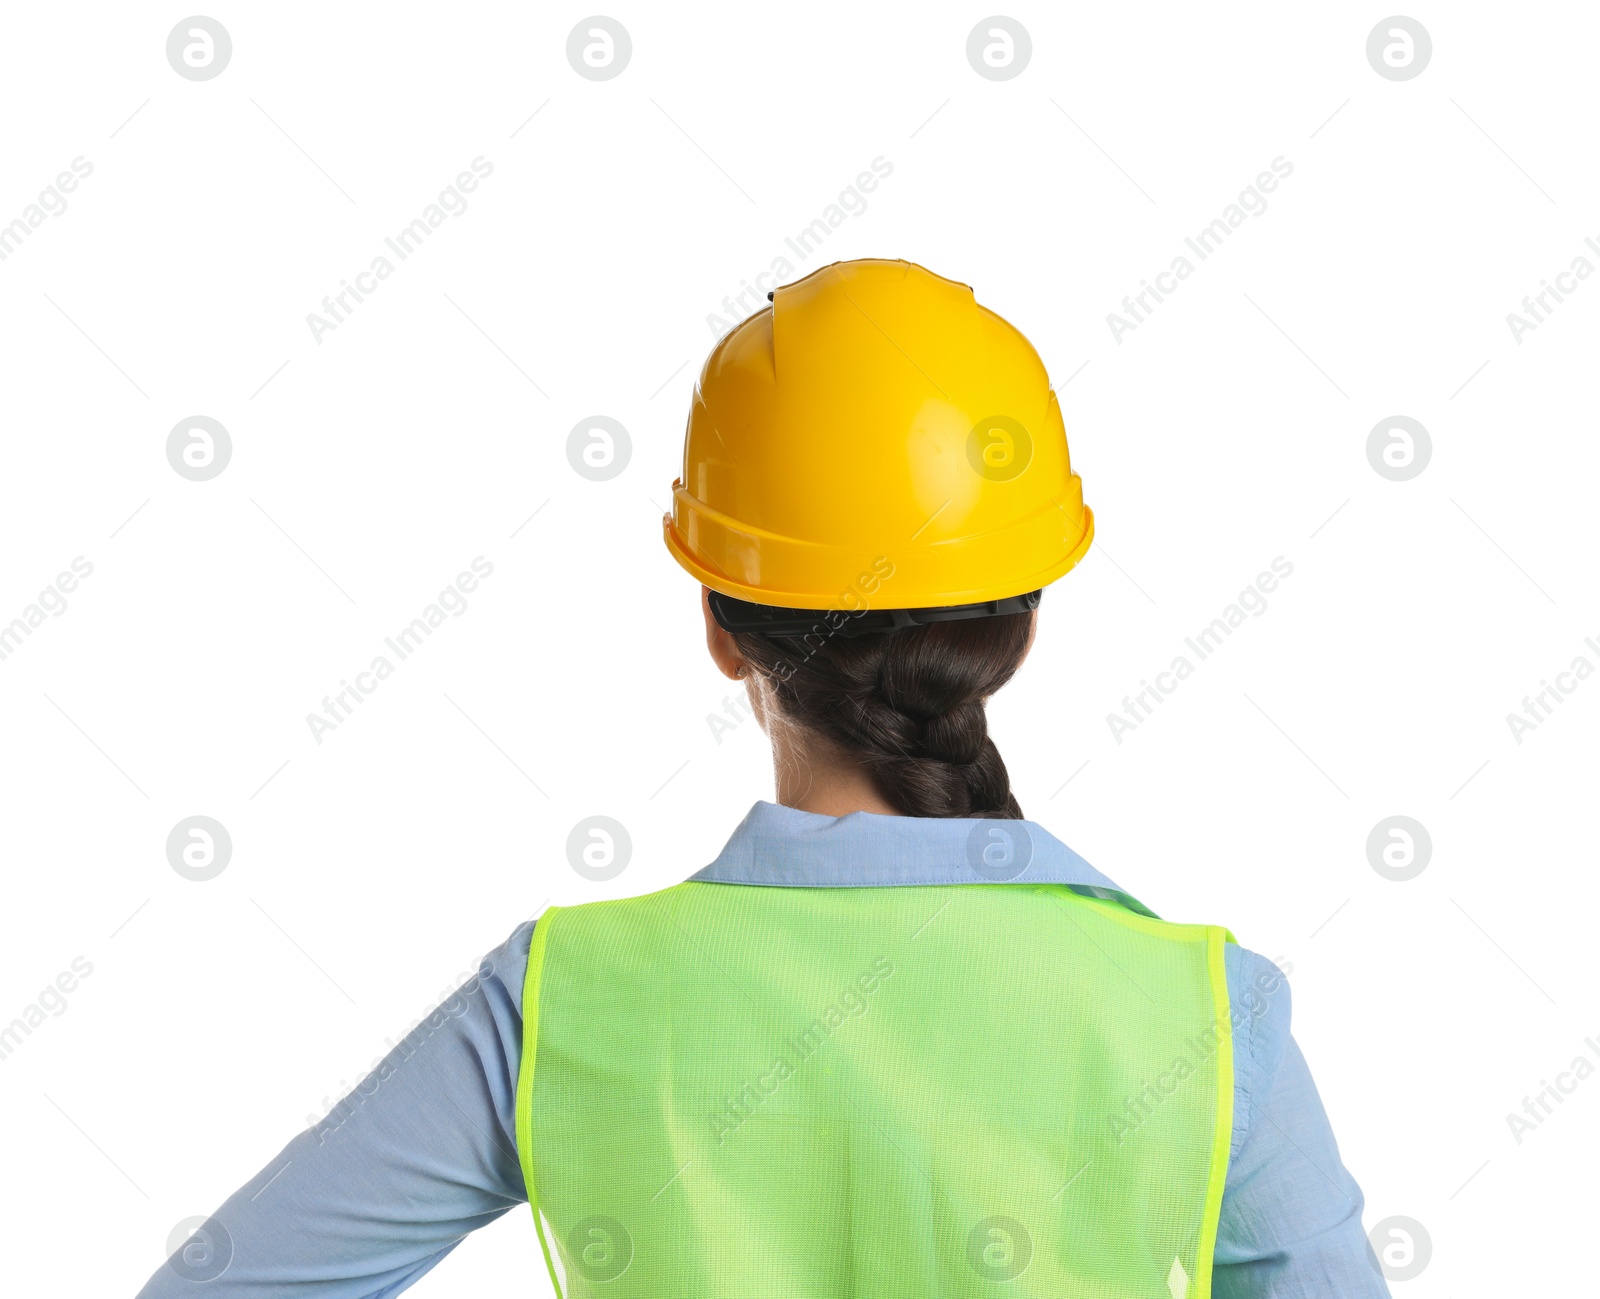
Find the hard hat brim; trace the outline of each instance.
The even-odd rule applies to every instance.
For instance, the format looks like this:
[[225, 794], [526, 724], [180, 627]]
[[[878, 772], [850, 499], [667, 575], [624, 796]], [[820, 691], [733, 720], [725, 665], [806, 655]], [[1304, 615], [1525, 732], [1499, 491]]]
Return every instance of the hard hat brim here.
[[[865, 595], [848, 586], [832, 591], [779, 590], [741, 582], [707, 565], [693, 552], [678, 533], [672, 514], [663, 516], [663, 539], [674, 560], [688, 573], [709, 589], [751, 604], [801, 610], [839, 609], [848, 612], [873, 605], [870, 592]], [[1094, 512], [1086, 505], [1081, 507], [1081, 531], [1075, 542], [1051, 564], [1035, 572], [969, 588], [908, 590], [897, 586], [894, 598], [877, 601], [882, 608], [925, 609], [973, 604], [1016, 597], [1046, 587], [1070, 571], [1089, 549], [1094, 537]]]

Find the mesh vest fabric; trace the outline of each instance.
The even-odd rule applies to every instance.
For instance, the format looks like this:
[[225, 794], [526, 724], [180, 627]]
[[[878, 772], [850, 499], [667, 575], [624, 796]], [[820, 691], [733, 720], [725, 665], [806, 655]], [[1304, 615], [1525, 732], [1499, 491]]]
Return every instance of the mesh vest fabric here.
[[690, 882], [640, 897], [547, 910], [535, 926], [524, 996], [524, 1039], [516, 1108], [519, 1155], [547, 1263], [559, 1294], [663, 1299], [885, 1299], [1005, 1295], [1116, 1299], [1202, 1299], [1210, 1293], [1211, 1259], [1230, 1142], [1233, 1076], [1222, 928], [1168, 924], [1059, 885], [985, 884], [866, 888], [790, 888]]

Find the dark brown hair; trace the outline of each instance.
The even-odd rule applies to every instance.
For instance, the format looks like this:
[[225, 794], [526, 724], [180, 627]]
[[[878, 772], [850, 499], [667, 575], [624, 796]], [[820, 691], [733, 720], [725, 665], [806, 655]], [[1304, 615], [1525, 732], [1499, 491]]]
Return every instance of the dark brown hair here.
[[1032, 614], [1021, 613], [966, 620], [940, 622], [851, 637], [824, 633], [804, 637], [747, 632], [734, 633], [733, 639], [750, 665], [771, 683], [783, 713], [863, 763], [882, 798], [905, 816], [1023, 819], [1003, 760], [988, 734], [984, 700], [1011, 679], [1027, 649]]

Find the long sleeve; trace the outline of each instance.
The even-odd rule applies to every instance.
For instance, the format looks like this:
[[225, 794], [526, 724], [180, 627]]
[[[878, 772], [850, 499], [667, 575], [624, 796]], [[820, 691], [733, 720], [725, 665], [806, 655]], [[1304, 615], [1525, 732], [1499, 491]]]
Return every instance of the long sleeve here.
[[[515, 1146], [514, 1103], [522, 1033], [521, 995], [532, 923], [528, 921], [483, 960], [478, 974], [431, 1014], [321, 1122], [298, 1136], [220, 1207], [190, 1245], [156, 1271], [138, 1299], [196, 1299], [203, 1280], [206, 1299], [264, 1299], [290, 1288], [304, 1299], [378, 1299], [399, 1294], [446, 1256], [466, 1235], [526, 1200]], [[1387, 1286], [1368, 1261], [1360, 1189], [1340, 1162], [1332, 1132], [1302, 1055], [1290, 1035], [1288, 983], [1270, 961], [1229, 945], [1227, 974], [1232, 1002], [1250, 1010], [1235, 1034], [1235, 1112], [1231, 1158], [1215, 1249], [1214, 1295], [1219, 1299], [1388, 1299]]]
[[220, 1206], [201, 1230], [150, 1278], [138, 1299], [260, 1299], [292, 1292], [299, 1299], [377, 1299], [398, 1294], [438, 1263], [468, 1234], [526, 1200], [514, 1139], [514, 1091], [522, 1034], [520, 1000], [532, 922], [525, 922], [480, 964], [479, 972], [422, 1022], [318, 1124], [297, 1136], [264, 1168]]
[[1290, 1034], [1290, 1000], [1287, 981], [1275, 965], [1254, 953], [1229, 947], [1229, 977], [1231, 999], [1251, 1012], [1235, 1033], [1236, 1105], [1232, 1156], [1223, 1199], [1214, 1258], [1213, 1294], [1218, 1299], [1389, 1299], [1387, 1283], [1372, 1264], [1361, 1218], [1363, 1199], [1359, 1186], [1341, 1163], [1334, 1135], [1303, 1056]]

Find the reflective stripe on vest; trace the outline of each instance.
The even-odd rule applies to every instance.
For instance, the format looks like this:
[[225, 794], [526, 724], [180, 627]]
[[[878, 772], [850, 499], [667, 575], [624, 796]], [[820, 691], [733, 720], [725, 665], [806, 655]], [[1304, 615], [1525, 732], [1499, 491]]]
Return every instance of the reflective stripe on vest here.
[[516, 1141], [542, 1247], [559, 1295], [666, 1299], [884, 1299], [998, 1295], [1206, 1299], [1231, 1135], [1233, 1072], [1223, 928], [1169, 924], [1060, 885], [989, 884], [799, 889], [690, 881], [650, 895], [547, 910], [535, 924], [523, 1001], [524, 1038], [516, 1104]]

